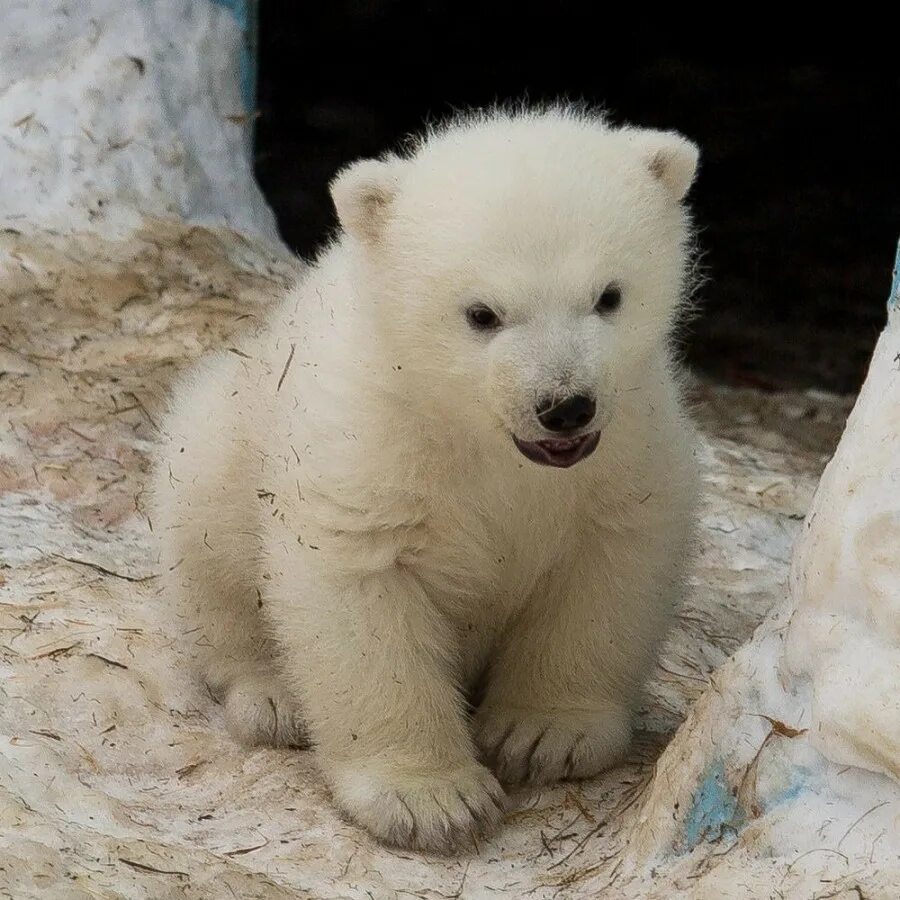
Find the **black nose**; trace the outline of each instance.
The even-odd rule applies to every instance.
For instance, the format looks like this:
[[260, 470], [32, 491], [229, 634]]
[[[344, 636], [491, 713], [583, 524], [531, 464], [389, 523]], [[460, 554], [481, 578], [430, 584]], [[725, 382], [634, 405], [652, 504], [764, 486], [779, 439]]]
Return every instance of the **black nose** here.
[[594, 417], [596, 412], [596, 402], [591, 398], [584, 395], [575, 395], [553, 405], [553, 401], [547, 401], [536, 408], [537, 416], [541, 424], [550, 431], [557, 432], [573, 431], [588, 425]]

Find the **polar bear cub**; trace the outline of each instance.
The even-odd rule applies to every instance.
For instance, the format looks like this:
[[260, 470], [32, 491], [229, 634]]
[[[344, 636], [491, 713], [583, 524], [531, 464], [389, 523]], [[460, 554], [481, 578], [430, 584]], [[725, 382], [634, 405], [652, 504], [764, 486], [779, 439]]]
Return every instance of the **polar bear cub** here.
[[681, 593], [692, 539], [697, 480], [691, 428], [683, 413], [670, 338], [684, 292], [691, 228], [682, 202], [696, 172], [697, 148], [676, 133], [612, 127], [588, 111], [559, 108], [469, 115], [429, 133], [405, 153], [351, 164], [330, 185], [342, 229], [253, 337], [205, 362], [175, 392], [155, 492], [162, 571], [191, 655], [224, 707], [230, 730], [248, 744], [302, 745], [309, 737], [338, 808], [385, 843], [433, 851], [451, 851], [494, 829], [502, 818], [505, 786], [591, 776], [621, 759], [629, 743], [633, 711]]

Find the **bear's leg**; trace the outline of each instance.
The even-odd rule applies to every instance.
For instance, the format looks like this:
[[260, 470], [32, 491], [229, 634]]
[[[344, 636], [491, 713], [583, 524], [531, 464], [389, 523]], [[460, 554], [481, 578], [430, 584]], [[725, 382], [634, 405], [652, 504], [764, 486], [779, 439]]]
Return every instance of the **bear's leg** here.
[[312, 570], [303, 566], [304, 560], [285, 558], [284, 574], [272, 582], [267, 612], [284, 648], [285, 671], [301, 698], [320, 765], [340, 810], [381, 840], [394, 846], [439, 852], [474, 845], [480, 835], [490, 833], [501, 821], [505, 795], [493, 775], [476, 760], [457, 682], [454, 634], [413, 575], [399, 567], [360, 578], [341, 577], [324, 555]]
[[585, 549], [551, 578], [541, 595], [533, 598], [509, 632], [489, 670], [486, 694], [473, 722], [476, 742], [482, 755], [503, 783], [547, 783], [562, 779], [590, 777], [622, 759], [631, 739], [633, 710], [671, 620], [680, 584], [678, 555], [662, 541], [655, 554], [648, 537], [607, 534], [601, 547]]
[[153, 528], [159, 538], [161, 583], [165, 602], [173, 612], [170, 628], [216, 700], [223, 704], [229, 730], [241, 743], [304, 746], [307, 739], [299, 707], [276, 671], [273, 644], [268, 640], [261, 612], [263, 575], [258, 509], [260, 503], [245, 465], [216, 440], [216, 420], [204, 421], [191, 413], [194, 404], [186, 402], [182, 413], [167, 423], [177, 436], [164, 445], [153, 485]]
[[[260, 595], [252, 577], [256, 567], [236, 564], [239, 559], [246, 561], [253, 556], [241, 555], [252, 550], [245, 545], [238, 554], [233, 540], [219, 526], [199, 533], [194, 522], [187, 522], [164, 536], [162, 558], [165, 591], [176, 612], [175, 626], [190, 657], [213, 697], [223, 705], [227, 726], [234, 737], [246, 745], [305, 746], [308, 741], [299, 705], [283, 683], [275, 665], [275, 649], [264, 633], [264, 623], [259, 611]], [[221, 552], [230, 543], [230, 553]]]
[[299, 705], [291, 694], [279, 682], [279, 676], [270, 664], [260, 661], [255, 661], [248, 664], [234, 676], [223, 696], [227, 724], [232, 736], [248, 746], [261, 745], [302, 748], [308, 748], [309, 741], [305, 722]]

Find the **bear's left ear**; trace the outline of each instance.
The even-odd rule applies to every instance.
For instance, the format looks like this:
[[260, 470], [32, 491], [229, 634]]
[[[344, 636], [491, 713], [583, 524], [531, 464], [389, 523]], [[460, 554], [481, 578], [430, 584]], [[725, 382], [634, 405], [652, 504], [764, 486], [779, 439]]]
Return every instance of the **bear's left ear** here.
[[669, 132], [650, 130], [628, 129], [627, 134], [629, 140], [640, 154], [649, 173], [666, 187], [675, 202], [681, 201], [687, 193], [694, 179], [699, 159], [699, 149], [695, 144], [676, 132]]
[[382, 160], [367, 159], [353, 163], [339, 171], [328, 186], [341, 224], [345, 231], [364, 242], [373, 243], [378, 240], [385, 222], [390, 214], [392, 204], [399, 188], [399, 171], [403, 163], [398, 157], [392, 156]]

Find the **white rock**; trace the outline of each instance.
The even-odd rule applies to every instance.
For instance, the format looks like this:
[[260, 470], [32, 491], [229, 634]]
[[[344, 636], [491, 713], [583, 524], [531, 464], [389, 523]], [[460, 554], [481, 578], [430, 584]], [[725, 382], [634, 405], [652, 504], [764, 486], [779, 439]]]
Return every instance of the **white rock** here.
[[7, 0], [3, 9], [0, 48], [0, 216], [18, 228], [47, 227], [69, 230], [87, 228], [107, 236], [127, 233], [147, 216], [176, 217], [203, 223], [223, 225], [276, 242], [278, 238], [275, 219], [253, 179], [247, 139], [250, 117], [243, 107], [237, 73], [242, 36], [230, 12], [215, 3], [192, 0]]

